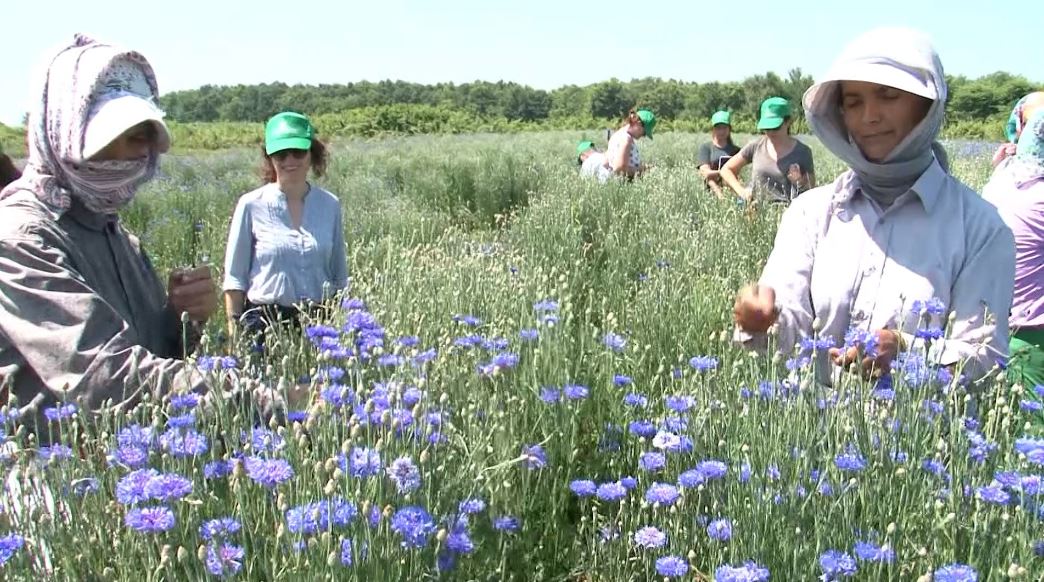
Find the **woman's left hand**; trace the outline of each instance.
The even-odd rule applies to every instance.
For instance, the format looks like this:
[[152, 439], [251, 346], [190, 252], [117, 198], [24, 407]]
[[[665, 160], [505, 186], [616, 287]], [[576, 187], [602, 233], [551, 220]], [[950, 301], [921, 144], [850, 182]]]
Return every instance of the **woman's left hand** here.
[[854, 362], [859, 362], [862, 375], [867, 378], [877, 378], [891, 371], [891, 364], [899, 352], [902, 339], [898, 331], [885, 329], [879, 329], [876, 333], [877, 340], [876, 357], [872, 358], [864, 355], [862, 349], [854, 347], [843, 350], [839, 348], [831, 348], [828, 353], [833, 363], [847, 370]]
[[795, 163], [790, 165], [789, 167], [787, 176], [789, 181], [797, 185], [802, 180], [803, 174], [799, 165]]
[[187, 313], [191, 321], [198, 322], [205, 322], [217, 309], [218, 301], [213, 278], [209, 267], [204, 266], [191, 269], [176, 270], [170, 274], [168, 285], [168, 300], [172, 309], [178, 314]]

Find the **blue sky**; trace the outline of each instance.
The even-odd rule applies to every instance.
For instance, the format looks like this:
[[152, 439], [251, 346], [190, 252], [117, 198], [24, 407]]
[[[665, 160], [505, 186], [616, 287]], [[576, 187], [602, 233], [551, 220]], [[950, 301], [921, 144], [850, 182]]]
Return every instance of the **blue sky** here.
[[782, 74], [797, 66], [814, 76], [822, 72], [847, 40], [867, 29], [885, 24], [919, 27], [933, 37], [947, 72], [973, 77], [1003, 69], [1044, 84], [1044, 63], [1034, 28], [1019, 23], [1044, 22], [1044, 2], [1023, 2], [1018, 15], [991, 7], [983, 0], [932, 2], [904, 0], [785, 2], [760, 0], [651, 2], [540, 0], [381, 0], [371, 3], [319, 0], [184, 0], [155, 2], [116, 0], [25, 0], [5, 3], [3, 10], [4, 85], [0, 95], [0, 122], [18, 124], [28, 104], [30, 71], [45, 51], [79, 31], [141, 51], [154, 64], [162, 92], [204, 85], [271, 82], [324, 83], [393, 79], [426, 83], [505, 79], [547, 89], [566, 84], [586, 84], [612, 78], [655, 76], [693, 81], [734, 80], [771, 70]]

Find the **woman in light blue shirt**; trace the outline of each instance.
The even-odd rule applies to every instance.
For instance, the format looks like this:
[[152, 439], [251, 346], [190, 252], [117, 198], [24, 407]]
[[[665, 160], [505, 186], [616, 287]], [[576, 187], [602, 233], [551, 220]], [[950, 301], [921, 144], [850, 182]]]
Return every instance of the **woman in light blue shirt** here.
[[341, 206], [337, 196], [308, 182], [309, 171], [320, 177], [326, 168], [327, 150], [315, 136], [314, 128], [306, 117], [297, 113], [285, 112], [274, 116], [266, 124], [263, 166], [265, 185], [240, 197], [234, 212], [229, 232], [225, 261], [224, 294], [230, 334], [235, 334], [238, 321], [251, 332], [259, 332], [278, 321], [297, 322], [302, 308], [311, 309], [347, 286], [348, 274]]

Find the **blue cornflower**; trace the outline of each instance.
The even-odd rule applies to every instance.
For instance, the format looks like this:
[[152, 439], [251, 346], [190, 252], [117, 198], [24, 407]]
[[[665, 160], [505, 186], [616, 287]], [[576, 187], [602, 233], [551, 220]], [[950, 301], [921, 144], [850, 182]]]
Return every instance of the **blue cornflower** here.
[[862, 561], [886, 563], [892, 563], [895, 558], [895, 552], [887, 545], [879, 546], [867, 541], [857, 541], [853, 550], [857, 558]]
[[637, 479], [630, 476], [626, 476], [621, 478], [619, 482], [628, 490], [632, 490], [637, 487]]
[[188, 430], [172, 428], [165, 432], [160, 438], [160, 443], [163, 448], [174, 457], [192, 457], [201, 455], [208, 450], [208, 442], [205, 436], [193, 429]]
[[918, 328], [914, 334], [916, 338], [927, 340], [936, 340], [942, 338], [945, 332], [938, 326], [930, 326], [925, 328]]
[[543, 447], [538, 444], [524, 447], [523, 446], [522, 455], [528, 468], [532, 470], [545, 468], [547, 464], [547, 457]]
[[482, 320], [479, 318], [472, 315], [466, 314], [455, 314], [452, 319], [453, 321], [470, 327], [474, 327], [478, 326], [482, 324]]
[[359, 447], [354, 447], [348, 456], [340, 455], [339, 462], [342, 471], [355, 478], [365, 478], [379, 474], [382, 468], [382, 464], [379, 452], [374, 449]]
[[242, 568], [242, 563], [245, 553], [242, 547], [227, 543], [224, 543], [219, 546], [215, 544], [208, 545], [205, 562], [208, 572], [212, 575], [224, 578], [233, 576], [239, 572]]
[[25, 540], [23, 536], [15, 533], [10, 533], [0, 537], [0, 566], [4, 565], [13, 557], [15, 553], [22, 549], [25, 545]]
[[100, 482], [97, 478], [87, 477], [86, 478], [76, 479], [70, 482], [70, 489], [77, 497], [84, 497], [87, 495], [98, 491], [100, 487]]
[[645, 452], [640, 455], [639, 460], [639, 468], [644, 471], [651, 472], [657, 472], [665, 468], [666, 464], [666, 457], [663, 453], [657, 452]]
[[746, 483], [750, 480], [751, 476], [751, 465], [747, 462], [742, 463], [740, 470], [739, 479], [739, 483]]
[[553, 312], [558, 311], [559, 305], [556, 301], [549, 299], [545, 299], [534, 304], [533, 308], [535, 312], [542, 313]]
[[405, 358], [397, 354], [383, 354], [377, 358], [377, 365], [385, 367], [396, 367], [405, 363]]
[[731, 539], [733, 533], [732, 530], [732, 524], [730, 520], [726, 518], [722, 518], [711, 521], [707, 527], [707, 532], [710, 538], [717, 541], [727, 541]]
[[414, 386], [410, 386], [403, 391], [402, 398], [403, 405], [407, 408], [411, 408], [411, 409], [425, 397], [425, 392]]
[[116, 497], [118, 502], [125, 505], [135, 505], [147, 501], [150, 497], [146, 489], [149, 482], [152, 478], [158, 476], [159, 472], [154, 469], [141, 469], [130, 472], [117, 482], [116, 491]]
[[196, 418], [194, 413], [190, 412], [183, 415], [175, 416], [168, 418], [166, 425], [167, 428], [187, 428], [195, 426], [196, 422]]
[[196, 409], [200, 401], [200, 395], [195, 393], [190, 392], [172, 396], [170, 402], [171, 408], [176, 411]]
[[680, 496], [678, 488], [670, 484], [656, 482], [650, 486], [645, 495], [645, 499], [650, 503], [658, 503], [662, 505], [672, 505], [677, 501]]
[[412, 363], [415, 366], [421, 366], [426, 363], [433, 360], [437, 357], [437, 350], [433, 348], [421, 352], [412, 358]]
[[1020, 400], [1020, 409], [1025, 412], [1035, 413], [1039, 412], [1044, 409], [1044, 405], [1040, 402], [1032, 400]]
[[241, 523], [235, 519], [230, 517], [214, 519], [203, 522], [199, 529], [199, 535], [204, 541], [219, 540], [226, 539], [238, 533], [241, 529]]
[[305, 332], [306, 336], [313, 342], [324, 337], [335, 338], [339, 337], [339, 333], [337, 329], [333, 327], [325, 325], [311, 325], [306, 327]]
[[933, 582], [977, 582], [978, 575], [975, 569], [970, 566], [958, 563], [954, 563], [939, 568], [933, 573]]
[[75, 414], [79, 407], [72, 403], [67, 403], [54, 407], [47, 407], [43, 409], [43, 414], [48, 421], [54, 422], [70, 418]]
[[597, 488], [596, 484], [593, 481], [585, 479], [578, 479], [580, 480], [575, 480], [570, 483], [570, 489], [577, 497], [588, 497], [596, 494]]
[[493, 521], [493, 526], [496, 530], [509, 533], [517, 532], [520, 528], [520, 522], [518, 518], [513, 516], [498, 516]]
[[866, 466], [866, 461], [857, 450], [852, 449], [845, 453], [835, 456], [834, 462], [836, 467], [843, 472], [858, 472], [863, 470]]
[[419, 344], [420, 340], [419, 336], [413, 335], [407, 336], [401, 336], [395, 341], [400, 345], [404, 347], [413, 347]]
[[348, 567], [353, 565], [353, 545], [351, 539], [342, 539], [340, 547], [340, 561], [342, 565]]
[[826, 582], [833, 581], [852, 576], [857, 572], [857, 565], [855, 559], [849, 554], [836, 550], [829, 550], [820, 555], [819, 560], [819, 564], [823, 573], [821, 578]]
[[161, 506], [157, 507], [134, 508], [130, 510], [125, 517], [125, 522], [126, 526], [139, 532], [144, 533], [157, 533], [169, 530], [174, 527], [176, 519], [172, 510], [166, 507]]
[[320, 397], [332, 407], [336, 409], [348, 406], [353, 406], [356, 401], [356, 394], [347, 386], [337, 383], [332, 383], [320, 390]]
[[681, 473], [679, 476], [678, 481], [681, 486], [687, 488], [695, 488], [703, 484], [705, 481], [704, 475], [694, 468]]
[[568, 384], [562, 387], [563, 393], [565, 397], [571, 400], [577, 400], [587, 398], [589, 394], [589, 389], [585, 386], [577, 384]]
[[648, 404], [648, 399], [645, 395], [636, 393], [629, 393], [624, 398], [623, 403], [627, 406], [637, 408], [645, 408]]
[[716, 369], [719, 365], [719, 361], [716, 357], [710, 356], [695, 356], [689, 360], [689, 363], [692, 368], [698, 371], [707, 371]]
[[697, 463], [696, 470], [708, 481], [720, 479], [725, 477], [728, 470], [727, 465], [723, 462], [715, 460], [708, 460]]
[[149, 451], [143, 447], [135, 446], [122, 446], [110, 452], [110, 456], [113, 462], [132, 469], [140, 468], [147, 464], [149, 457]]
[[632, 384], [634, 382], [630, 376], [617, 374], [613, 376], [613, 382], [615, 386], [620, 387]]
[[932, 298], [928, 300], [914, 300], [911, 304], [911, 313], [921, 316], [926, 314], [941, 315], [945, 313], [946, 307], [940, 298]]
[[182, 498], [192, 493], [193, 487], [192, 481], [180, 475], [171, 473], [152, 476], [145, 485], [144, 492], [147, 496], [163, 503], [168, 503]]
[[876, 351], [879, 341], [876, 333], [858, 328], [850, 328], [846, 334], [844, 340], [844, 348], [848, 349], [853, 348], [862, 348], [864, 356], [871, 358], [876, 357]]
[[541, 389], [540, 398], [543, 402], [551, 404], [559, 402], [561, 399], [561, 391], [556, 388], [550, 387], [545, 387]]
[[692, 396], [686, 395], [666, 396], [665, 403], [666, 407], [676, 412], [681, 413], [687, 412], [690, 409], [695, 405], [695, 400]]
[[665, 417], [662, 426], [667, 430], [678, 433], [683, 432], [688, 429], [688, 420], [681, 416], [674, 415]]
[[397, 459], [390, 464], [386, 471], [388, 476], [395, 482], [397, 489], [400, 494], [407, 494], [420, 488], [421, 484], [421, 475], [419, 469], [409, 456], [404, 456]]
[[475, 546], [466, 527], [456, 526], [449, 533], [446, 540], [446, 547], [451, 551], [458, 554], [467, 554], [472, 552]]
[[769, 570], [752, 561], [749, 561], [740, 566], [724, 565], [719, 567], [715, 572], [714, 582], [768, 582], [770, 578]]
[[600, 500], [608, 502], [616, 502], [624, 498], [627, 494], [628, 490], [620, 481], [605, 483], [599, 485], [596, 491], [596, 495]]
[[658, 558], [655, 563], [655, 567], [658, 574], [667, 578], [672, 578], [685, 576], [689, 569], [688, 563], [680, 557], [672, 555]]
[[655, 527], [647, 526], [636, 531], [633, 536], [634, 543], [639, 546], [648, 549], [662, 548], [667, 542], [667, 535]]
[[654, 437], [652, 443], [655, 448], [663, 450], [674, 451], [679, 450], [682, 445], [681, 437], [675, 433], [661, 430]]
[[481, 335], [473, 335], [462, 336], [457, 338], [453, 342], [455, 346], [468, 348], [480, 345], [484, 339]]
[[73, 454], [71, 447], [61, 444], [52, 444], [54, 445], [40, 447], [37, 451], [37, 456], [41, 461], [46, 462], [53, 460], [58, 461], [66, 460], [72, 458]]
[[424, 508], [417, 506], [409, 506], [398, 509], [391, 519], [391, 529], [403, 537], [402, 546], [406, 548], [421, 548], [426, 545], [430, 536], [436, 530], [436, 525], [432, 517]]
[[615, 352], [620, 352], [625, 349], [627, 341], [623, 336], [610, 332], [603, 337], [603, 343], [606, 347]]
[[204, 372], [208, 372], [234, 369], [238, 367], [238, 360], [232, 356], [201, 356], [197, 361], [197, 367]]
[[156, 437], [151, 427], [143, 427], [137, 424], [133, 424], [125, 427], [117, 433], [117, 443], [119, 447], [139, 447], [147, 449], [153, 448], [156, 444]]
[[359, 298], [345, 297], [341, 303], [341, 308], [346, 311], [362, 311], [366, 310], [365, 302]]
[[468, 515], [472, 515], [483, 512], [486, 507], [486, 502], [479, 498], [471, 498], [460, 502], [458, 509], [461, 514]]
[[231, 461], [223, 460], [215, 460], [205, 464], [203, 468], [203, 474], [205, 479], [210, 480], [222, 478], [232, 473], [233, 466]]
[[1012, 497], [1000, 487], [996, 486], [988, 486], [986, 487], [979, 487], [976, 492], [978, 497], [986, 502], [998, 505], [1007, 505]]
[[644, 438], [653, 438], [657, 432], [657, 427], [653, 422], [645, 420], [637, 420], [629, 423], [628, 429], [631, 433]]
[[263, 453], [275, 453], [285, 447], [285, 439], [277, 433], [271, 430], [261, 427], [253, 427], [249, 435], [243, 433], [240, 439], [244, 442], [249, 442], [251, 450], [258, 454]]
[[558, 323], [560, 319], [556, 314], [549, 314], [542, 315], [541, 322], [542, 324], [549, 327], [552, 327]]
[[1033, 542], [1032, 546], [1034, 554], [1038, 557], [1044, 558], [1044, 540], [1039, 540], [1034, 542]]
[[256, 457], [247, 457], [242, 462], [247, 475], [252, 480], [260, 485], [269, 488], [273, 488], [291, 479], [294, 475], [294, 471], [291, 465], [285, 459], [267, 459]]
[[1026, 456], [1027, 460], [1038, 465], [1044, 465], [1044, 438], [1034, 438], [1024, 437], [1016, 439], [1014, 446], [1015, 451]]
[[519, 331], [518, 335], [521, 340], [529, 342], [539, 340], [539, 330], [534, 328], [527, 328]]

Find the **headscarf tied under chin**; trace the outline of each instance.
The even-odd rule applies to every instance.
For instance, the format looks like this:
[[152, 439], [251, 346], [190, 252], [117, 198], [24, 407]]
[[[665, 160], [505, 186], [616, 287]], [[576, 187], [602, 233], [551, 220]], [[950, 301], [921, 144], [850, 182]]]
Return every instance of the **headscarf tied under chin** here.
[[[947, 90], [942, 64], [929, 39], [919, 31], [886, 28], [867, 32], [848, 45], [822, 80], [811, 87], [805, 94], [803, 100], [807, 119], [811, 128], [827, 149], [846, 162], [859, 179], [862, 192], [885, 207], [890, 206], [898, 197], [907, 192], [935, 160], [948, 172], [948, 158], [943, 148], [936, 140], [943, 122]], [[868, 82], [893, 87], [931, 99], [932, 104], [925, 117], [881, 163], [872, 162], [865, 157], [847, 131], [841, 112], [840, 90], [841, 80]]]
[[89, 161], [83, 159], [85, 131], [95, 99], [125, 88], [156, 99], [158, 90], [153, 69], [141, 54], [102, 43], [78, 34], [72, 43], [59, 49], [38, 71], [38, 97], [30, 112], [27, 137], [29, 158], [22, 177], [0, 191], [0, 200], [20, 190], [30, 191], [58, 217], [68, 210], [74, 196], [92, 211], [104, 214], [114, 213], [131, 201], [139, 187], [153, 177], [157, 168], [159, 151], [154, 147], [147, 160], [117, 161]]
[[1018, 188], [1044, 180], [1044, 110], [1037, 110], [1021, 128], [1015, 155], [1006, 168]]

